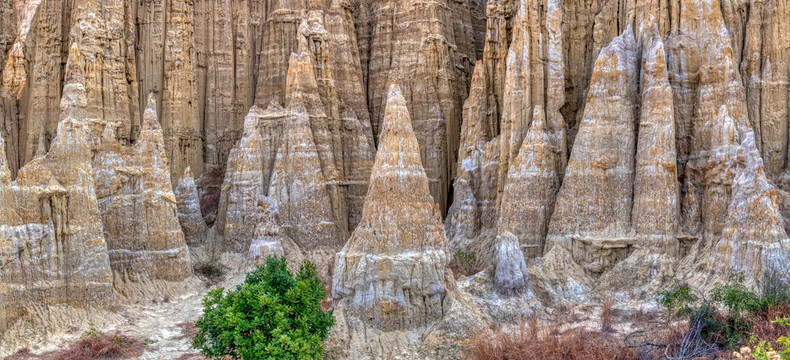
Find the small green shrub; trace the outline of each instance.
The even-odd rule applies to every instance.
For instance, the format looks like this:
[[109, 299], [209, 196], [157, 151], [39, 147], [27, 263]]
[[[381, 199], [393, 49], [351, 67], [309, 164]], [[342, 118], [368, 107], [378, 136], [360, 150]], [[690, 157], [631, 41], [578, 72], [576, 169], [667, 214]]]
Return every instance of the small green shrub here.
[[470, 252], [466, 252], [459, 250], [454, 255], [452, 260], [448, 266], [452, 269], [454, 273], [466, 276], [474, 275], [475, 274], [482, 270], [475, 253]]
[[307, 262], [303, 264], [295, 277], [288, 269], [285, 259], [270, 257], [265, 264], [247, 275], [245, 281], [227, 294], [222, 287], [211, 291], [203, 299], [204, 313], [195, 325], [199, 329], [193, 341], [193, 347], [201, 351], [204, 356], [214, 359], [221, 359], [227, 356], [233, 359], [320, 359], [323, 352], [322, 345], [334, 323], [332, 311], [325, 313], [320, 310], [320, 301], [326, 296], [314, 264]]
[[657, 301], [660, 305], [666, 309], [668, 317], [691, 315], [694, 312], [693, 305], [697, 298], [692, 292], [691, 288], [686, 284], [674, 279], [672, 285], [667, 289], [660, 292]]

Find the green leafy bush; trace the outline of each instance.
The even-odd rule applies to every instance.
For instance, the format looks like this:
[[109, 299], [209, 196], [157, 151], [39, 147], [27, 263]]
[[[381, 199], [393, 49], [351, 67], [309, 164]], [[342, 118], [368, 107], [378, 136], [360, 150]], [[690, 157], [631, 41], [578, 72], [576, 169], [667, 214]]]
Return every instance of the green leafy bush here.
[[[776, 326], [769, 326], [773, 323], [783, 327], [788, 327], [783, 316], [775, 321], [771, 314], [784, 314], [790, 307], [790, 288], [785, 285], [772, 286], [760, 294], [750, 291], [744, 284], [744, 274], [735, 273], [729, 275], [725, 283], [716, 283], [710, 294], [711, 302], [707, 301], [701, 292], [699, 296], [694, 296], [690, 287], [677, 281], [659, 294], [658, 303], [666, 309], [670, 320], [674, 317], [688, 316], [690, 327], [695, 333], [686, 336], [699, 339], [706, 344], [713, 345], [723, 348], [737, 349], [739, 346], [749, 344], [755, 348], [755, 356], [773, 351], [772, 345], [780, 345], [790, 356], [790, 347], [781, 344], [784, 339], [786, 345], [790, 345], [786, 336], [777, 340], [776, 336], [766, 335], [766, 331], [776, 331]], [[763, 334], [760, 338], [755, 333]]]
[[660, 292], [656, 301], [667, 310], [667, 314], [670, 318], [674, 316], [682, 316], [689, 315], [694, 312], [692, 307], [693, 303], [697, 300], [696, 296], [692, 294], [691, 288], [685, 283], [681, 283], [676, 279], [674, 279], [672, 285], [667, 289]]
[[193, 346], [208, 358], [221, 359], [227, 356], [233, 359], [320, 359], [323, 352], [322, 345], [335, 321], [332, 312], [325, 313], [320, 310], [320, 302], [325, 296], [324, 289], [313, 264], [305, 261], [294, 278], [284, 259], [269, 257], [265, 264], [247, 275], [245, 281], [227, 294], [223, 287], [210, 291], [203, 300], [204, 312], [195, 325], [199, 329], [193, 341]]

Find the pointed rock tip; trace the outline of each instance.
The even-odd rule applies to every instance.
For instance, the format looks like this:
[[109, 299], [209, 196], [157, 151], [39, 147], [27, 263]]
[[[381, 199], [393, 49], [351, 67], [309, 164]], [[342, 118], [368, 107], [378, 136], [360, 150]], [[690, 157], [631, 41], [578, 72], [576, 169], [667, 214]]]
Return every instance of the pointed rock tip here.
[[252, 131], [257, 131], [258, 119], [261, 115], [260, 109], [257, 105], [253, 105], [250, 109], [248, 113], [245, 118], [244, 127], [244, 136], [248, 135]]
[[104, 143], [108, 143], [116, 141], [116, 134], [112, 124], [108, 123], [107, 125], [106, 123], [104, 130], [102, 134], [101, 142]]
[[181, 182], [192, 182], [194, 181], [193, 174], [191, 168], [191, 166], [187, 166], [184, 170], [184, 172], [181, 178]]
[[156, 101], [155, 97], [153, 93], [149, 93], [147, 100], [147, 105], [144, 112], [144, 119], [143, 124], [144, 128], [157, 128], [159, 125], [158, 117], [156, 107]]
[[283, 111], [284, 110], [278, 99], [272, 99], [267, 107], [264, 111], [264, 114], [279, 113]]
[[38, 144], [37, 146], [36, 157], [41, 157], [45, 156], [47, 152], [46, 148], [45, 133], [42, 128], [42, 132], [39, 135]]
[[545, 114], [542, 105], [535, 105], [533, 112], [533, 118], [531, 126], [532, 130], [537, 130], [541, 131], [545, 130]]
[[382, 129], [382, 133], [388, 133], [392, 131], [397, 132], [405, 132], [414, 137], [410, 114], [406, 105], [406, 101], [397, 82], [393, 81], [391, 84], [387, 99]]
[[82, 55], [76, 42], [73, 42], [69, 50], [68, 55], [67, 65], [66, 66], [65, 83], [68, 84], [77, 82], [81, 84], [83, 80], [84, 76], [82, 66]]

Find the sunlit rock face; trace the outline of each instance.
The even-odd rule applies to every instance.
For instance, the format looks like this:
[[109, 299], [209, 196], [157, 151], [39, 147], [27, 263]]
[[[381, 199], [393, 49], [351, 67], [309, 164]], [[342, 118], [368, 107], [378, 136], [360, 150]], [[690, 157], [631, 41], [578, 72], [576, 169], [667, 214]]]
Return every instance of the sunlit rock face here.
[[[48, 152], [41, 152], [20, 170], [17, 179], [13, 182], [5, 156], [7, 152], [4, 139], [0, 138], [0, 188], [0, 302], [0, 334], [8, 329], [17, 318], [24, 316], [29, 320], [42, 315], [34, 308], [58, 305], [67, 305], [80, 308], [110, 308], [114, 302], [113, 279], [100, 209], [96, 199], [93, 167], [91, 162], [90, 127], [84, 122], [86, 99], [83, 74], [75, 64], [81, 60], [79, 51], [75, 45], [70, 51], [68, 68], [71, 69], [68, 83], [64, 87], [57, 135], [53, 140]], [[47, 321], [44, 317], [36, 320]]]
[[112, 128], [108, 125], [93, 161], [96, 191], [116, 287], [123, 292], [126, 287], [153, 280], [180, 281], [191, 275], [187, 244], [177, 216], [177, 201], [171, 186], [170, 171], [166, 157], [162, 131], [157, 118], [154, 98], [150, 95], [140, 139], [131, 147], [122, 146], [116, 139]]
[[343, 249], [336, 257], [333, 284], [333, 299], [347, 305], [348, 313], [369, 325], [385, 331], [413, 328], [430, 324], [440, 319], [449, 307], [448, 282], [453, 281], [444, 269], [448, 261], [447, 242], [442, 227], [439, 209], [430, 194], [427, 177], [420, 161], [419, 148], [405, 100], [398, 86], [391, 85], [387, 109], [379, 143], [379, 147], [363, 212], [362, 220]]

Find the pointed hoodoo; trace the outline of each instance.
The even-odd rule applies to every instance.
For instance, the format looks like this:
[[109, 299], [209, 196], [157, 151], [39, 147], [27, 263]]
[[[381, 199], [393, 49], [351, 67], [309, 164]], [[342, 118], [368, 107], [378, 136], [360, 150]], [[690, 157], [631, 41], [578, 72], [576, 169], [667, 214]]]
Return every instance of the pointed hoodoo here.
[[[532, 26], [540, 22], [537, 7], [530, 4], [525, 0], [520, 0], [517, 13], [513, 21], [512, 40], [508, 52], [503, 99], [503, 110], [500, 128], [500, 150], [499, 179], [505, 179], [512, 163], [517, 155], [531, 123], [534, 106], [545, 104], [544, 81], [544, 66], [534, 66], [536, 62], [542, 61], [539, 53], [534, 50], [543, 47], [540, 43], [543, 36], [540, 26]], [[505, 185], [503, 181], [498, 183], [498, 191], [502, 192]], [[500, 195], [499, 204], [503, 200]]]
[[[455, 180], [452, 204], [448, 212], [446, 228], [451, 247], [468, 251], [476, 245], [467, 243], [479, 240], [490, 240], [496, 225], [496, 170], [490, 171], [490, 164], [497, 165], [496, 155], [499, 151], [499, 143], [491, 139], [496, 133], [496, 124], [487, 123], [490, 118], [488, 77], [483, 63], [478, 60], [472, 80], [470, 94], [464, 105], [462, 129], [457, 168], [458, 175]], [[476, 239], [480, 237], [489, 239]]]
[[207, 230], [207, 226], [201, 212], [200, 200], [194, 178], [190, 167], [187, 167], [175, 190], [175, 195], [177, 202], [177, 216], [182, 229], [184, 233], [187, 245], [195, 247], [204, 245]]
[[498, 294], [506, 296], [526, 294], [529, 290], [529, 276], [525, 259], [518, 239], [512, 234], [507, 231], [498, 236], [498, 244], [494, 282], [495, 290]]
[[642, 65], [642, 94], [636, 158], [636, 172], [634, 184], [634, 199], [632, 219], [634, 229], [637, 235], [646, 237], [644, 241], [640, 240], [638, 246], [677, 257], [677, 243], [674, 237], [679, 226], [679, 215], [680, 205], [677, 168], [675, 124], [673, 98], [669, 81], [663, 42], [656, 26], [645, 38]]
[[245, 119], [243, 136], [239, 142], [231, 151], [229, 155], [220, 197], [218, 216], [216, 224], [218, 231], [224, 234], [226, 250], [241, 253], [248, 251], [250, 243], [250, 236], [255, 230], [257, 219], [257, 203], [265, 196], [263, 160], [264, 153], [261, 135], [257, 128], [261, 116], [260, 109], [253, 105]]
[[389, 92], [384, 124], [362, 216], [362, 220], [343, 249], [336, 257], [333, 284], [333, 297], [351, 312], [369, 325], [384, 331], [412, 328], [429, 324], [441, 318], [449, 306], [446, 266], [448, 260], [447, 243], [441, 223], [441, 214], [430, 193], [428, 179], [421, 162], [419, 148], [405, 101], [397, 85], [393, 84]]
[[757, 149], [753, 132], [748, 132], [738, 151], [738, 161], [732, 186], [732, 193], [721, 238], [713, 248], [713, 253], [703, 260], [704, 268], [710, 272], [707, 276], [703, 275], [701, 281], [706, 281], [709, 286], [715, 280], [724, 281], [729, 273], [741, 273], [745, 275], [745, 284], [751, 288], [764, 288], [790, 282], [790, 240], [785, 232], [784, 219], [779, 210], [779, 203], [776, 190], [766, 177], [763, 162]]
[[339, 248], [343, 241], [332, 207], [332, 203], [323, 174], [319, 154], [311, 129], [307, 111], [304, 106], [292, 104], [284, 121], [285, 128], [276, 158], [267, 195], [275, 201], [275, 212], [280, 225], [287, 235], [295, 241], [302, 249], [311, 250], [322, 247]]
[[150, 281], [180, 281], [191, 275], [187, 244], [177, 216], [177, 201], [172, 188], [170, 174], [161, 127], [157, 118], [154, 96], [149, 96], [139, 140], [132, 147], [123, 147], [114, 138], [102, 143], [93, 159], [94, 175], [97, 196], [115, 280], [115, 287], [126, 296], [142, 296], [161, 290], [159, 286], [152, 287], [140, 284]]
[[658, 290], [674, 277], [677, 262], [680, 258], [680, 244], [678, 240], [680, 224], [680, 201], [677, 168], [675, 120], [672, 89], [669, 82], [664, 46], [656, 26], [644, 35], [642, 57], [641, 100], [635, 170], [633, 208], [631, 212], [631, 219], [635, 238], [627, 258], [615, 266], [613, 270], [599, 279], [599, 285], [606, 288]]
[[[630, 28], [602, 50], [596, 62], [584, 112], [563, 183], [558, 195], [547, 240], [547, 251], [559, 244], [570, 250], [572, 246], [586, 246], [599, 240], [622, 238], [630, 231], [634, 171], [635, 135], [635, 117], [637, 86], [637, 64], [635, 44], [633, 33]], [[608, 261], [595, 259], [604, 267], [609, 266]], [[593, 272], [603, 271], [603, 268], [595, 268]]]
[[300, 55], [292, 54], [289, 63], [286, 93], [286, 101], [289, 111], [302, 106], [309, 116], [308, 124], [318, 156], [320, 169], [324, 180], [332, 211], [341, 232], [347, 235], [347, 217], [345, 199], [345, 189], [339, 185], [342, 179], [340, 174], [343, 169], [342, 159], [342, 143], [340, 139], [339, 128], [336, 124], [329, 125], [336, 120], [329, 117], [321, 97], [317, 81], [311, 54], [303, 51]]
[[85, 79], [84, 72], [82, 67], [83, 57], [76, 43], [73, 43], [69, 51], [65, 72], [63, 93], [62, 93], [60, 106], [61, 110], [60, 118], [61, 122], [65, 118], [75, 118], [84, 119], [86, 114], [87, 102], [87, 96], [84, 84]]
[[595, 63], [583, 115], [561, 186], [557, 196], [546, 239], [542, 265], [530, 274], [534, 282], [542, 283], [557, 297], [582, 301], [597, 284], [593, 279], [604, 274], [624, 258], [635, 241], [631, 235], [631, 218], [634, 172], [636, 101], [638, 90], [636, 47], [633, 33], [629, 27], [623, 34], [617, 37], [601, 52]]
[[161, 127], [158, 117], [156, 107], [156, 99], [153, 93], [148, 95], [146, 107], [144, 111], [143, 126], [143, 130], [153, 130], [160, 129]]
[[497, 233], [501, 236], [505, 233], [509, 233], [516, 238], [526, 257], [531, 258], [539, 257], [543, 254], [544, 240], [548, 231], [549, 221], [552, 214], [556, 194], [559, 189], [559, 176], [556, 170], [558, 152], [552, 144], [546, 128], [543, 106], [536, 106], [534, 110], [533, 119], [530, 131], [524, 140], [518, 155], [512, 162], [505, 183]]
[[[0, 317], [0, 334], [19, 318], [36, 321], [48, 321], [49, 312], [40, 313], [29, 309], [58, 305], [67, 312], [69, 307], [110, 309], [114, 301], [113, 280], [94, 184], [88, 130], [79, 111], [85, 107], [85, 94], [80, 76], [73, 76], [64, 87], [61, 107], [60, 122], [48, 153], [34, 159], [21, 168], [16, 182], [11, 182], [5, 159], [5, 144], [0, 136], [0, 222], [3, 227], [2, 238], [3, 250], [0, 254]], [[75, 59], [79, 54], [76, 47], [72, 47], [68, 63], [75, 64]]]
[[117, 141], [116, 137], [116, 133], [114, 129], [111, 124], [106, 124], [104, 130], [102, 134], [101, 143], [111, 143]]

